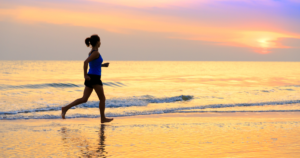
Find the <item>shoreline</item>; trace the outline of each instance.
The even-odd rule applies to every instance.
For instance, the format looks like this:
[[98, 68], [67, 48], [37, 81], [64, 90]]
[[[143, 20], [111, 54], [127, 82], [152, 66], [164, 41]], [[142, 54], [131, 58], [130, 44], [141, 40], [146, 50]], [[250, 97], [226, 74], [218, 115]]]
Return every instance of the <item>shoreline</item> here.
[[[114, 120], [110, 123], [114, 123], [116, 120], [123, 119], [137, 119], [142, 118], [144, 119], [149, 118], [170, 117], [201, 117], [205, 118], [210, 117], [231, 117], [229, 118], [236, 117], [249, 117], [249, 115], [253, 118], [261, 117], [262, 118], [270, 118], [274, 117], [275, 118], [279, 116], [283, 116], [286, 118], [300, 118], [300, 112], [296, 111], [298, 112], [196, 112], [188, 113], [190, 112], [184, 113], [181, 112], [177, 113], [168, 113], [158, 114], [140, 115], [128, 116], [108, 117], [110, 118], [114, 118]], [[100, 119], [100, 117], [96, 117], [98, 118], [77, 118], [57, 119], [26, 119], [6, 120], [1, 120], [0, 123], [5, 122], [13, 122], [15, 121], [20, 122], [24, 122], [45, 121], [60, 121], [58, 120], [65, 121], [65, 122], [78, 120], [83, 121], [91, 121]], [[111, 124], [109, 123], [103, 123], [106, 124]]]

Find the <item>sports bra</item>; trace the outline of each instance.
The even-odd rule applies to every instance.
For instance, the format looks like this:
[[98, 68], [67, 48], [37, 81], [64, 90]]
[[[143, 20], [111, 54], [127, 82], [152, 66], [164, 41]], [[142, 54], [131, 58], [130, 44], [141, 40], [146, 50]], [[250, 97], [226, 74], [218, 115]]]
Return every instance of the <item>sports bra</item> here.
[[[101, 68], [103, 61], [103, 59], [101, 55], [100, 54], [98, 58], [93, 60], [89, 62], [89, 69], [88, 74], [98, 75], [101, 76]], [[92, 52], [91, 52], [89, 56], [93, 53], [93, 51], [98, 51], [96, 50], [92, 50]]]

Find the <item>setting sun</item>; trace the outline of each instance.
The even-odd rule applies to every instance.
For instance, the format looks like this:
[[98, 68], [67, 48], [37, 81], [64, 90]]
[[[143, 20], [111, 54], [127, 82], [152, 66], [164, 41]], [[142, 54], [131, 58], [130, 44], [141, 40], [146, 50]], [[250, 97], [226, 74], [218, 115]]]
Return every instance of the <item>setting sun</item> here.
[[259, 43], [262, 48], [269, 48], [270, 46], [270, 42], [267, 40], [265, 39], [261, 39], [257, 41], [259, 42]]

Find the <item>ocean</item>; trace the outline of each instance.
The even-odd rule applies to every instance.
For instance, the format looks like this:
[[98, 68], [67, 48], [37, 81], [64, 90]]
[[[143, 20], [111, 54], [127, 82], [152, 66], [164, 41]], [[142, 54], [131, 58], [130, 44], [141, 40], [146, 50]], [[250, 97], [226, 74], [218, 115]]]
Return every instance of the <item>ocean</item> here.
[[[102, 80], [106, 97], [106, 117], [113, 117], [173, 113], [221, 113], [254, 112], [263, 113], [268, 112], [300, 112], [300, 62], [214, 62], [192, 61], [108, 61], [110, 64], [108, 68], [102, 68]], [[0, 61], [0, 120], [39, 119], [61, 119], [61, 107], [66, 105], [78, 98], [82, 97], [84, 88], [83, 61]], [[69, 110], [66, 116], [67, 119], [78, 118], [99, 118], [99, 99], [94, 91], [88, 101]]]

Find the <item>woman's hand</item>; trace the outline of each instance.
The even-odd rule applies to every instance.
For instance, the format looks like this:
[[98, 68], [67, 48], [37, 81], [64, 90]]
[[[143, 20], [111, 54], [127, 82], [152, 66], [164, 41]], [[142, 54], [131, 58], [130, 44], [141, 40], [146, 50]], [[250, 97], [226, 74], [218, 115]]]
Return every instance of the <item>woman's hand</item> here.
[[86, 75], [85, 76], [85, 80], [90, 80], [90, 76]]
[[108, 67], [109, 65], [109, 63], [106, 63], [102, 64], [102, 67]]

